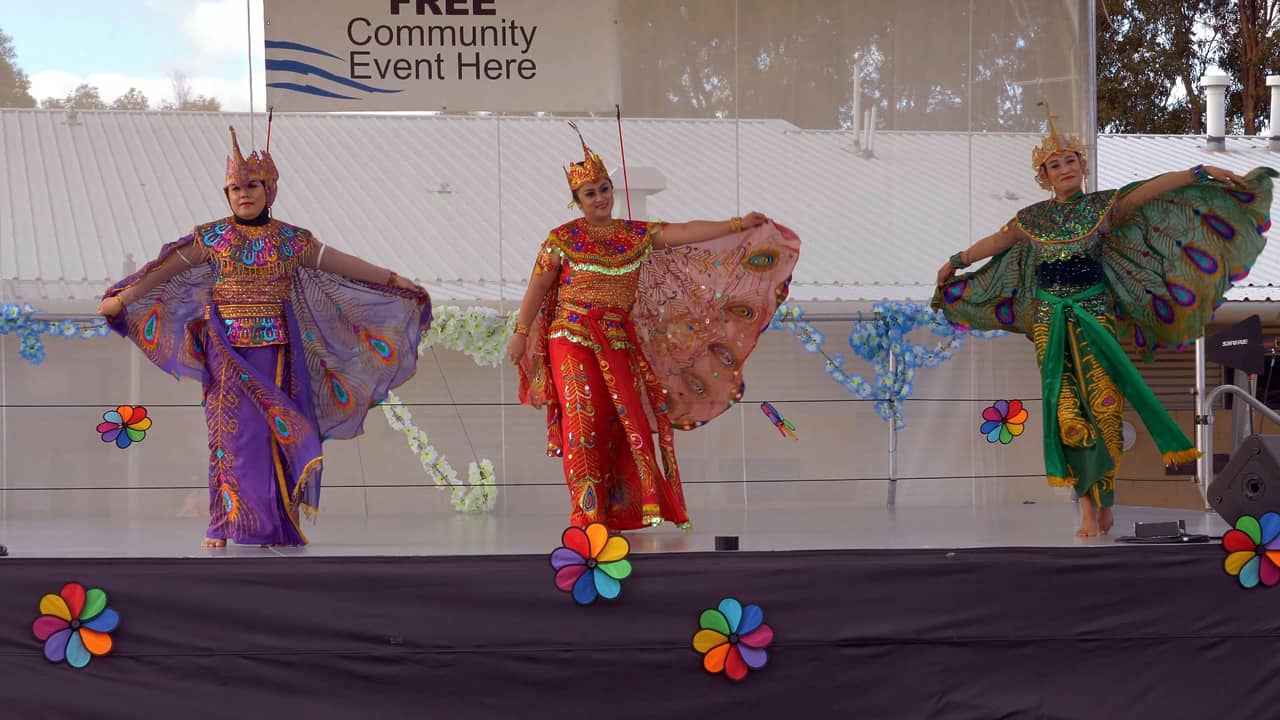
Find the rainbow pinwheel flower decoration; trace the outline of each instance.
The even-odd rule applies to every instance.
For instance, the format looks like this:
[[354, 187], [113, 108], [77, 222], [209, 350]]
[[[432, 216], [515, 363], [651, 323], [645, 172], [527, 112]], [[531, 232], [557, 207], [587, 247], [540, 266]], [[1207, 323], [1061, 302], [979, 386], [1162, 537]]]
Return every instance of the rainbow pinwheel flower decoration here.
[[599, 597], [612, 600], [620, 593], [621, 581], [631, 574], [632, 566], [626, 558], [629, 552], [629, 543], [621, 536], [610, 537], [606, 526], [601, 523], [593, 523], [584, 528], [571, 526], [562, 533], [562, 546], [553, 551], [550, 557], [551, 567], [556, 570], [555, 583], [560, 590], [572, 593], [574, 600], [581, 605], [591, 604]]
[[692, 643], [695, 650], [703, 655], [703, 666], [706, 671], [714, 674], [722, 672], [732, 680], [739, 681], [746, 677], [749, 669], [759, 669], [764, 667], [767, 661], [766, 649], [773, 641], [773, 632], [769, 625], [763, 623], [763, 610], [757, 605], [744, 606], [735, 598], [723, 598], [716, 609], [707, 609], [702, 612], [699, 619], [700, 630], [694, 635]]
[[984, 409], [982, 413], [983, 422], [980, 428], [980, 433], [985, 436], [989, 443], [1009, 444], [1013, 438], [1019, 436], [1023, 433], [1028, 414], [1021, 400], [998, 400], [991, 406]]
[[779, 430], [784, 437], [788, 437], [793, 440], [798, 440], [798, 436], [794, 425], [789, 420], [782, 416], [772, 404], [768, 402], [761, 402], [761, 409], [764, 414]]
[[120, 406], [103, 414], [103, 422], [99, 423], [96, 429], [104, 443], [114, 442], [118, 448], [123, 449], [128, 447], [134, 442], [141, 442], [145, 437], [145, 432], [152, 427], [152, 420], [148, 417], [146, 408], [142, 406]]
[[90, 661], [92, 656], [106, 655], [112, 648], [111, 632], [118, 627], [120, 619], [118, 613], [107, 606], [107, 594], [99, 588], [86, 589], [78, 583], [65, 584], [58, 594], [45, 594], [40, 601], [39, 608], [42, 615], [34, 621], [32, 628], [35, 638], [44, 642], [44, 655], [50, 662], [59, 663], [65, 661], [74, 668], [84, 668]]
[[1235, 527], [1223, 536], [1222, 547], [1228, 554], [1224, 562], [1224, 568], [1228, 574], [1236, 576], [1242, 588], [1251, 588], [1261, 584], [1268, 587], [1276, 585], [1280, 580], [1280, 515], [1270, 512], [1257, 519], [1248, 515], [1241, 516], [1235, 523]]

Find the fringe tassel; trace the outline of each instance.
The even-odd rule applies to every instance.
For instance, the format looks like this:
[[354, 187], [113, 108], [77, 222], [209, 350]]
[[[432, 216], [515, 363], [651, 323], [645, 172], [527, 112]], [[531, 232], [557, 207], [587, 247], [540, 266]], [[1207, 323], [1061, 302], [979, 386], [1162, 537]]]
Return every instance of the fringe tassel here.
[[1184, 450], [1163, 453], [1162, 458], [1165, 466], [1179, 465], [1196, 460], [1202, 456], [1201, 452], [1194, 448]]
[[1065, 477], [1047, 476], [1047, 479], [1050, 486], [1064, 488], [1074, 488], [1077, 482], [1075, 478]]

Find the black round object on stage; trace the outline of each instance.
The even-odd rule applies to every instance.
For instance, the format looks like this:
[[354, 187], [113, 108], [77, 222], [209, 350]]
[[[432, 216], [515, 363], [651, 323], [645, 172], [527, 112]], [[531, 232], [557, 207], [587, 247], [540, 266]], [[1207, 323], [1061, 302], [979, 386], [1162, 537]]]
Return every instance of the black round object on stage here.
[[8, 551], [6, 546], [2, 545], [0, 545], [0, 557], [3, 557], [8, 555]]
[[735, 551], [739, 549], [739, 540], [738, 536], [715, 536], [715, 551]]

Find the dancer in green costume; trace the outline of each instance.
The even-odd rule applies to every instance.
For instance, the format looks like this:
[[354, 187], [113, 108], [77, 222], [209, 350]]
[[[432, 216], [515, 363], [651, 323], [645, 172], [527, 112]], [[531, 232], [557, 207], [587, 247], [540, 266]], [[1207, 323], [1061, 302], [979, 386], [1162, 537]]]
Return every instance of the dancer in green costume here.
[[[1183, 347], [1198, 339], [1232, 283], [1244, 278], [1265, 244], [1275, 170], [1260, 167], [1243, 176], [1210, 165], [1172, 172], [1114, 190], [1085, 193], [1082, 187], [1089, 168], [1078, 138], [1059, 135], [1049, 115], [1049, 134], [1031, 154], [1038, 183], [1054, 197], [1024, 208], [1000, 230], [956, 254], [939, 270], [933, 303], [955, 324], [983, 330], [1006, 330], [1028, 335], [1035, 344], [1042, 382], [1046, 476], [1051, 485], [1073, 488], [1081, 502], [1080, 538], [1107, 533], [1113, 524], [1114, 481], [1122, 447], [1122, 408], [1127, 399], [1148, 429], [1167, 465], [1192, 461], [1200, 454], [1152, 393], [1117, 341], [1117, 333], [1125, 333], [1146, 357], [1161, 347]], [[956, 275], [957, 270], [991, 256], [993, 260], [974, 272]]]

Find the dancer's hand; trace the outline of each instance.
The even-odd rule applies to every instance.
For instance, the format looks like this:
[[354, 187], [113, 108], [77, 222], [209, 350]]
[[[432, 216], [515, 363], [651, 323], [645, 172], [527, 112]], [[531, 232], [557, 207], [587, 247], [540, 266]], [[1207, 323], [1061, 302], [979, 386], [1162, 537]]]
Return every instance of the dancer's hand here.
[[527, 337], [522, 334], [513, 334], [509, 340], [507, 346], [507, 357], [514, 365], [518, 365], [520, 361], [524, 356], [527, 344]]
[[394, 287], [426, 294], [425, 288], [397, 274], [393, 274], [391, 285]]
[[937, 286], [941, 287], [949, 282], [953, 279], [957, 269], [949, 261], [941, 267], [937, 274]]
[[114, 318], [125, 310], [125, 304], [116, 296], [112, 296], [101, 301], [97, 308], [96, 312], [100, 316], [110, 319]]
[[742, 226], [744, 230], [759, 226], [770, 222], [769, 218], [765, 215], [754, 211], [749, 213], [741, 218]]
[[1234, 186], [1244, 186], [1244, 178], [1234, 172], [1221, 168], [1206, 165], [1201, 167], [1205, 174], [1214, 180], [1225, 182]]

